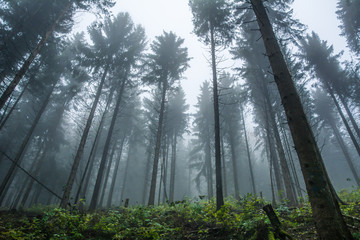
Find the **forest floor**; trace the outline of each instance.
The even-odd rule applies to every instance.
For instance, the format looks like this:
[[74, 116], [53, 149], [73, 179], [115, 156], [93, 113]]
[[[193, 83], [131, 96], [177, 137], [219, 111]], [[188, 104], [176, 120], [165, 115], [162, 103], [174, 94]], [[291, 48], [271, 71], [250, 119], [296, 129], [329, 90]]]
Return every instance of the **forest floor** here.
[[[131, 206], [127, 208], [114, 208], [91, 213], [77, 210], [68, 210], [39, 206], [19, 211], [0, 211], [0, 239], [128, 239], [235, 239], [252, 239], [256, 240], [277, 239], [276, 233], [262, 207], [269, 202], [251, 195], [249, 195], [239, 200], [228, 198], [221, 210], [217, 211], [215, 201], [195, 200], [189, 200], [152, 207], [144, 206]], [[316, 232], [312, 218], [309, 203], [305, 202], [296, 207], [289, 207], [285, 204], [281, 204], [274, 210], [281, 223], [282, 230], [294, 239], [316, 239]], [[355, 239], [360, 239], [360, 190], [342, 191], [338, 194], [348, 204], [341, 207]]]

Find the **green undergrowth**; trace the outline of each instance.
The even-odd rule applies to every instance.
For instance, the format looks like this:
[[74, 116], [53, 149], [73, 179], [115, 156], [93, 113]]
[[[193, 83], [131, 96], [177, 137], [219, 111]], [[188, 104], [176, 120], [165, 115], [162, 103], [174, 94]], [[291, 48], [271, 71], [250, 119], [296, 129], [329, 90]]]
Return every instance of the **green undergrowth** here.
[[[216, 205], [214, 200], [207, 201], [203, 200], [195, 201], [186, 200], [179, 202], [152, 207], [144, 206], [134, 206], [126, 208], [117, 208], [90, 213], [73, 210], [67, 210], [56, 208], [46, 209], [42, 212], [40, 206], [16, 212], [0, 211], [0, 239], [277, 239], [268, 219], [262, 208], [267, 202], [252, 195], [248, 195], [240, 200], [228, 198], [221, 210], [216, 211]], [[275, 211], [281, 222], [283, 230], [295, 239], [315, 239], [315, 231], [309, 204], [306, 202], [295, 208], [288, 207], [284, 204], [277, 207]], [[348, 205], [342, 206], [343, 214], [359, 218], [360, 214], [359, 204], [360, 198], [360, 190], [342, 191], [338, 194]], [[360, 239], [359, 232], [353, 229], [353, 233], [356, 239]], [[358, 226], [355, 220], [351, 225]]]

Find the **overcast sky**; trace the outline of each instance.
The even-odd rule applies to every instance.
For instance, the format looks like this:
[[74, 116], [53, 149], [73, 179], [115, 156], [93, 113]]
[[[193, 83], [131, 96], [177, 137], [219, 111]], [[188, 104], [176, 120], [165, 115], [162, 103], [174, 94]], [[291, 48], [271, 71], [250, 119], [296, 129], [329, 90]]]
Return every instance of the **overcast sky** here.
[[[207, 48], [199, 42], [196, 36], [192, 34], [193, 26], [191, 21], [192, 15], [188, 6], [188, 0], [119, 0], [111, 11], [115, 15], [119, 12], [129, 12], [135, 24], [141, 24], [145, 29], [149, 42], [153, 41], [157, 35], [161, 35], [163, 31], [172, 31], [186, 40], [184, 44], [188, 49], [189, 55], [192, 59], [190, 62], [190, 67], [183, 76], [186, 78], [181, 81], [187, 97], [188, 102], [191, 106], [191, 110], [194, 110], [193, 105], [196, 104], [200, 86], [203, 81], [211, 79], [211, 71], [206, 59], [209, 57]], [[329, 44], [333, 44], [335, 52], [337, 53], [345, 49], [346, 44], [344, 38], [339, 36], [339, 31], [338, 26], [340, 23], [336, 17], [335, 13], [337, 0], [295, 0], [293, 6], [295, 18], [297, 18], [309, 27], [309, 32], [314, 31], [318, 33], [321, 39], [327, 40]], [[93, 21], [94, 17], [90, 17], [86, 14], [83, 14], [76, 19], [80, 23], [76, 29], [78, 31], [82, 29]], [[230, 69], [233, 65], [226, 61], [221, 67]]]

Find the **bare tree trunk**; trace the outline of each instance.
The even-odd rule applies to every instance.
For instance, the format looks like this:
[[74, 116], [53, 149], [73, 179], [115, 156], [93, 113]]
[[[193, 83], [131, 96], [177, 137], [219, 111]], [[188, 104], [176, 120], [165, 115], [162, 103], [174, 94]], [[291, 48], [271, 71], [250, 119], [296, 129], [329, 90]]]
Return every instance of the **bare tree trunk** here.
[[208, 135], [205, 152], [205, 159], [206, 169], [207, 181], [208, 199], [211, 199], [213, 196], [213, 173], [212, 162], [211, 160], [212, 158], [210, 140], [210, 135], [208, 131]]
[[266, 130], [267, 140], [269, 148], [269, 152], [270, 162], [273, 164], [269, 166], [271, 170], [272, 166], [274, 167], [274, 169], [275, 181], [277, 190], [277, 194], [281, 201], [282, 197], [283, 199], [283, 195], [284, 189], [283, 180], [281, 176], [278, 158], [277, 157], [276, 152], [274, 148], [273, 139], [272, 133], [270, 127], [270, 121], [268, 115], [268, 111], [266, 107], [265, 110], [266, 117], [265, 118], [266, 126]]
[[[163, 138], [163, 142], [166, 144], [163, 144], [162, 149], [162, 161], [160, 171], [160, 179], [159, 183], [158, 198], [158, 203], [160, 206], [161, 200], [161, 192], [162, 186], [164, 182], [165, 171], [166, 159], [166, 149], [168, 144], [169, 144], [167, 140], [166, 142], [166, 136], [164, 140]], [[163, 188], [164, 190], [164, 196], [166, 191], [165, 188], [166, 188], [165, 183]]]
[[[9, 118], [14, 110], [15, 110], [18, 103], [27, 89], [28, 86], [30, 82], [34, 79], [36, 74], [32, 74], [29, 80], [27, 81], [20, 94], [13, 105], [9, 112], [8, 112], [6, 116], [1, 122], [0, 127], [0, 131], [6, 123]], [[7, 111], [4, 111], [4, 115], [5, 113]], [[37, 70], [36, 73], [38, 72]]]
[[[236, 199], [240, 199], [239, 183], [238, 176], [238, 170], [236, 154], [235, 147], [235, 140], [232, 132], [229, 132], [229, 140], [231, 155], [232, 162], [233, 168], [233, 177], [235, 193], [235, 197]], [[233, 128], [232, 128], [232, 129], [236, 130]]]
[[225, 150], [223, 136], [221, 136], [221, 151], [222, 167], [222, 174], [223, 190], [223, 194], [225, 197], [228, 196], [227, 181], [225, 158]]
[[294, 164], [294, 160], [292, 155], [290, 146], [286, 132], [284, 128], [280, 126], [283, 134], [283, 138], [285, 141], [285, 146], [287, 150], [287, 154], [289, 158], [290, 162], [291, 169], [294, 177], [295, 183], [297, 189], [297, 193], [302, 199], [303, 197], [302, 192], [298, 177], [296, 169]]
[[356, 133], [358, 138], [360, 139], [360, 130], [353, 116], [353, 115], [350, 110], [347, 103], [342, 94], [338, 94], [339, 97], [341, 102], [345, 109], [345, 110], [347, 113], [349, 117], [350, 121], [351, 122]]
[[153, 167], [151, 183], [149, 196], [148, 205], [154, 205], [155, 199], [156, 184], [158, 168], [158, 164], [159, 160], [160, 152], [161, 141], [163, 124], [164, 113], [166, 96], [167, 88], [168, 88], [167, 83], [167, 76], [165, 76], [163, 80], [163, 87], [162, 92], [161, 105], [159, 114], [158, 129], [157, 127], [156, 143], [154, 157]]
[[219, 110], [218, 93], [217, 72], [216, 68], [215, 49], [214, 32], [214, 28], [211, 21], [210, 24], [210, 32], [211, 48], [212, 64], [213, 84], [213, 88], [214, 120], [215, 142], [215, 164], [216, 186], [216, 202], [217, 210], [219, 210], [224, 204], [222, 184], [221, 157], [220, 129]]
[[341, 213], [338, 203], [332, 190], [330, 181], [314, 136], [305, 114], [299, 97], [296, 91], [292, 78], [280, 49], [265, 9], [261, 0], [250, 0], [257, 19], [257, 20], [274, 76], [285, 111], [296, 149], [305, 181], [311, 205], [317, 231], [320, 239], [334, 239], [332, 240], [354, 239], [346, 225]]
[[[275, 120], [276, 118], [275, 114], [270, 98], [268, 88], [265, 87], [264, 90], [265, 100], [269, 114], [268, 119], [270, 121], [276, 143], [276, 147], [280, 161], [280, 166], [282, 171], [282, 175], [284, 179], [284, 183], [286, 196], [288, 200], [289, 200], [291, 205], [296, 205], [297, 203], [296, 196], [294, 196], [295, 191], [294, 190], [290, 173], [284, 150], [280, 136], [279, 131], [277, 124]], [[263, 78], [264, 82], [265, 84], [265, 78], [264, 80]]]
[[130, 139], [129, 141], [128, 152], [125, 164], [123, 179], [122, 184], [123, 185], [120, 194], [120, 200], [121, 202], [124, 198], [124, 194], [127, 182], [127, 178], [129, 169], [130, 160], [133, 149], [133, 144], [134, 144]]
[[[171, 143], [171, 142], [168, 136], [167, 138], [167, 142], [165, 152], [164, 166], [163, 179], [164, 190], [163, 193], [163, 201], [165, 204], [166, 200], [169, 200], [167, 189], [168, 170], [169, 155], [169, 151]], [[174, 153], [172, 151], [172, 158]]]
[[[85, 198], [86, 190], [88, 186], [90, 179], [91, 173], [93, 168], [94, 160], [100, 137], [103, 127], [103, 122], [104, 124], [105, 117], [108, 112], [110, 105], [112, 101], [113, 95], [115, 88], [111, 88], [109, 96], [103, 113], [97, 130], [96, 133], [90, 152], [90, 154], [80, 181], [78, 189], [75, 198], [74, 202], [77, 204], [81, 194], [81, 198]], [[85, 183], [83, 187], [83, 185], [85, 179]]]
[[333, 100], [335, 105], [342, 120], [352, 141], [354, 145], [359, 156], [360, 156], [360, 147], [349, 125], [337, 100], [332, 89], [328, 83], [326, 82], [325, 82], [327, 89], [330, 95]]
[[284, 180], [285, 191], [287, 199], [289, 200], [291, 205], [295, 205], [298, 203], [297, 202], [294, 189], [293, 181], [291, 177], [289, 168], [282, 143], [277, 125], [273, 118], [271, 118], [273, 127], [276, 144], [278, 153], [280, 159], [280, 163], [282, 175]]
[[109, 191], [109, 194], [107, 202], [107, 207], [109, 208], [111, 207], [114, 190], [117, 177], [118, 171], [119, 171], [119, 167], [122, 155], [124, 143], [126, 138], [126, 134], [124, 132], [124, 135], [122, 139], [120, 144], [119, 151], [116, 161], [115, 167], [114, 168], [113, 175]]
[[126, 81], [127, 81], [126, 76], [125, 76], [122, 82], [119, 90], [115, 108], [114, 111], [109, 129], [104, 148], [98, 172], [92, 197], [89, 208], [90, 211], [94, 211], [97, 206], [101, 183], [103, 179], [103, 175], [107, 158], [111, 140], [118, 113], [120, 108], [120, 103], [122, 102], [122, 98], [125, 87]]
[[275, 190], [274, 183], [273, 172], [272, 168], [273, 164], [273, 159], [271, 157], [269, 152], [270, 146], [268, 148], [265, 143], [265, 145], [266, 155], [268, 160], [270, 172], [270, 181], [272, 197], [272, 205], [275, 206], [276, 206]]
[[250, 177], [252, 185], [252, 190], [253, 194], [256, 194], [256, 188], [253, 171], [252, 164], [251, 160], [249, 147], [247, 135], [246, 125], [244, 117], [243, 112], [242, 106], [240, 106], [241, 120], [243, 124], [244, 134], [246, 147], [248, 162], [250, 173]]
[[22, 157], [29, 142], [38, 123], [48, 104], [51, 96], [56, 84], [54, 83], [45, 99], [32, 124], [18, 151], [13, 163], [12, 163], [10, 168], [7, 173], [1, 185], [0, 186], [0, 207], [2, 204], [2, 202], [8, 190], [14, 176], [15, 168], [16, 170], [16, 165], [18, 165], [21, 163]]
[[[16, 209], [20, 200], [21, 197], [25, 197], [27, 198], [26, 194], [27, 193], [23, 194], [26, 188], [27, 188], [27, 192], [28, 191], [30, 191], [34, 180], [29, 178], [28, 176], [25, 176], [23, 180], [22, 186], [17, 197], [16, 198], [13, 204], [12, 209]], [[28, 172], [31, 172], [32, 176], [36, 176], [36, 173], [34, 173], [35, 168], [42, 164], [40, 163], [39, 163], [41, 159], [37, 162], [36, 162], [40, 155], [43, 151], [42, 150], [44, 144], [45, 144], [42, 140], [41, 146], [38, 146], [38, 149], [33, 162], [31, 165], [30, 171]], [[29, 185], [28, 189], [27, 187]], [[30, 187], [30, 190], [29, 189]]]
[[356, 182], [357, 186], [360, 186], [360, 181], [359, 176], [357, 172], [353, 163], [346, 145], [336, 125], [333, 121], [330, 120], [329, 123], [339, 144], [342, 151], [344, 155], [347, 162]]
[[65, 208], [66, 208], [69, 202], [70, 195], [76, 175], [78, 167], [83, 155], [85, 146], [90, 129], [95, 113], [96, 108], [98, 104], [101, 95], [102, 89], [109, 69], [110, 63], [109, 65], [109, 61], [106, 65], [99, 85], [97, 91], [89, 116], [80, 141], [74, 161], [72, 167], [63, 195], [60, 205], [60, 207]]
[[109, 176], [111, 168], [113, 161], [113, 159], [117, 144], [118, 140], [117, 142], [116, 140], [111, 151], [110, 157], [106, 171], [105, 178], [104, 176], [104, 181], [101, 192], [100, 200], [98, 205], [101, 209], [103, 207], [103, 203], [105, 194], [109, 179]]
[[148, 183], [149, 182], [148, 179], [150, 171], [149, 170], [151, 163], [152, 150], [153, 140], [151, 136], [150, 135], [150, 139], [149, 144], [147, 150], [147, 157], [145, 170], [144, 175], [144, 185], [142, 193], [143, 194], [142, 196], [143, 204], [147, 203], [146, 202]]
[[52, 34], [56, 27], [70, 8], [72, 4], [72, 1], [68, 1], [70, 2], [64, 7], [60, 13], [57, 18], [47, 31], [38, 44], [23, 64], [19, 71], [16, 74], [14, 78], [4, 92], [0, 98], [0, 110], [1, 110], [14, 90], [15, 88], [23, 77], [31, 64]]
[[176, 164], [177, 146], [177, 135], [176, 131], [175, 131], [173, 139], [172, 150], [171, 166], [170, 181], [170, 191], [169, 202], [173, 202], [174, 201], [175, 183], [175, 174]]

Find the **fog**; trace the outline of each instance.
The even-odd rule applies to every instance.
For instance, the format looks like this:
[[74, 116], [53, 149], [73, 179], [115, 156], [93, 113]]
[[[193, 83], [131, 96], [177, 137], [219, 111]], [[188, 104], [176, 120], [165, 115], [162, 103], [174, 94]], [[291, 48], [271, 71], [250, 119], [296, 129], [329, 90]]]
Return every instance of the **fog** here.
[[[208, 24], [197, 17], [194, 1], [119, 1], [82, 1], [68, 5], [60, 1], [0, 1], [0, 107], [0, 207], [15, 209], [37, 205], [74, 206], [91, 210], [121, 206], [127, 201], [132, 205], [152, 205], [192, 199], [215, 199], [220, 188], [224, 197], [239, 199], [251, 193], [274, 202], [306, 198], [307, 192], [291, 129], [266, 51], [253, 11], [245, 1], [229, 1], [230, 5], [221, 12], [225, 24], [214, 27], [215, 33], [212, 40]], [[268, 15], [315, 139], [331, 182], [336, 190], [358, 188], [360, 183], [360, 147], [359, 112], [360, 102], [359, 73], [360, 40], [355, 28], [346, 25], [353, 17], [339, 1], [331, 1], [331, 8], [311, 8], [319, 11], [316, 17], [307, 12], [306, 3], [298, 1], [277, 6], [276, 1], [267, 1]], [[314, 19], [329, 19], [326, 23]], [[222, 184], [216, 185], [220, 177]]]

